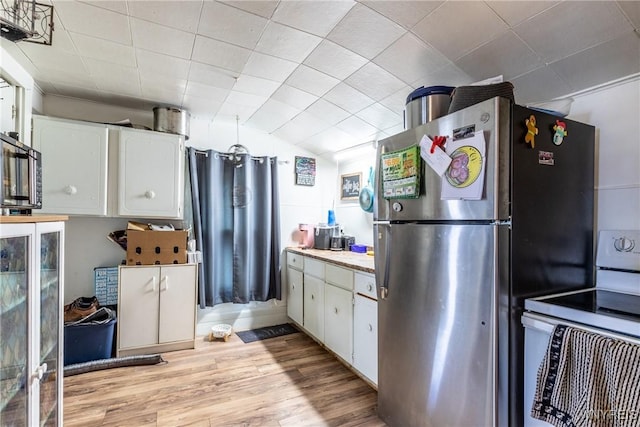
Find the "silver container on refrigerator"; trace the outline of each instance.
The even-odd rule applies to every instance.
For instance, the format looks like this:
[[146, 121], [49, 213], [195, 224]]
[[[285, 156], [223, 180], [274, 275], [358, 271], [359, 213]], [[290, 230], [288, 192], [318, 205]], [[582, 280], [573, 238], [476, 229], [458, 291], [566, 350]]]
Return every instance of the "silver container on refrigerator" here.
[[[524, 417], [523, 395], [524, 333], [520, 321], [525, 298], [589, 286], [593, 273], [594, 127], [565, 119], [571, 138], [560, 145], [554, 145], [551, 130], [557, 117], [512, 104], [508, 99], [496, 97], [380, 141], [378, 147], [374, 222], [375, 272], [378, 289], [379, 343], [378, 414], [390, 427], [437, 426], [522, 426]], [[463, 146], [473, 140], [484, 148], [483, 173], [477, 177], [481, 190], [479, 199], [471, 200], [467, 194], [443, 199], [444, 178], [422, 162], [418, 198], [385, 198], [384, 190], [398, 183], [390, 180], [394, 169], [384, 167], [380, 161], [418, 144], [423, 136], [449, 136], [460, 135], [454, 144], [448, 139], [445, 147]], [[531, 114], [535, 114], [540, 131], [535, 140], [535, 149], [525, 142], [526, 122]]]
[[162, 107], [158, 106], [153, 108], [154, 118], [154, 124], [153, 129], [156, 131], [181, 135], [187, 140], [189, 139], [190, 127], [190, 114], [187, 110], [171, 107]]
[[450, 104], [451, 94], [455, 87], [443, 86], [431, 86], [429, 87], [421, 87], [411, 92], [406, 99], [405, 112], [405, 130], [413, 128], [443, 116], [447, 114]]

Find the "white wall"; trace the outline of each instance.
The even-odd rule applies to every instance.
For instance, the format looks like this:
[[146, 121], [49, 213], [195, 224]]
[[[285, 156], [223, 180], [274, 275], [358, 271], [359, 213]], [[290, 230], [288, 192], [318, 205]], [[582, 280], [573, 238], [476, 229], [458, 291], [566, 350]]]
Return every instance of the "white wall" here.
[[640, 229], [640, 75], [630, 79], [579, 95], [574, 96], [574, 101], [569, 118], [596, 126], [596, 225], [597, 230], [612, 229]]
[[[277, 156], [279, 160], [289, 162], [279, 166], [279, 184], [281, 208], [281, 244], [283, 248], [297, 243], [293, 240], [293, 233], [300, 223], [314, 223], [322, 221], [335, 196], [335, 180], [337, 169], [334, 161], [321, 158], [305, 150], [258, 131], [240, 126], [239, 133], [239, 143], [247, 147], [251, 154], [259, 156]], [[93, 268], [119, 265], [125, 256], [124, 251], [105, 237], [111, 231], [126, 228], [128, 218], [107, 218], [71, 217], [66, 227], [65, 302], [69, 302], [79, 296], [93, 296]], [[62, 118], [101, 122], [113, 122], [128, 118], [133, 123], [149, 127], [153, 126], [153, 112], [136, 110], [65, 97], [46, 95], [43, 100], [43, 114]], [[192, 116], [190, 127], [190, 138], [186, 144], [202, 149], [225, 151], [232, 145], [238, 142], [235, 122], [212, 121]], [[294, 159], [295, 155], [314, 157], [317, 161], [316, 185], [312, 187], [294, 185]], [[172, 222], [178, 226], [181, 222]]]

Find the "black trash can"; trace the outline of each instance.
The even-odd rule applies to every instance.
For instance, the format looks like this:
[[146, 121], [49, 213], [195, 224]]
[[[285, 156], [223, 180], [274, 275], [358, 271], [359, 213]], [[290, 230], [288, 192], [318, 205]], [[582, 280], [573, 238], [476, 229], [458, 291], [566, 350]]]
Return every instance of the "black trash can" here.
[[79, 363], [110, 358], [112, 354], [113, 342], [115, 326], [117, 321], [115, 311], [103, 306], [90, 316], [75, 322], [65, 324], [64, 329], [64, 366]]

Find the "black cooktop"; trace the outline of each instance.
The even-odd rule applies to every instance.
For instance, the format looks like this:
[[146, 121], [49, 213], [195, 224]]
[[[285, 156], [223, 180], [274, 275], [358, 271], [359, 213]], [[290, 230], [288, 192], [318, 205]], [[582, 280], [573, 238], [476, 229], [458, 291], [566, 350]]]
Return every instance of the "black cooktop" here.
[[566, 307], [598, 314], [604, 314], [630, 320], [640, 321], [640, 296], [616, 292], [595, 289], [577, 293], [544, 299], [545, 303]]

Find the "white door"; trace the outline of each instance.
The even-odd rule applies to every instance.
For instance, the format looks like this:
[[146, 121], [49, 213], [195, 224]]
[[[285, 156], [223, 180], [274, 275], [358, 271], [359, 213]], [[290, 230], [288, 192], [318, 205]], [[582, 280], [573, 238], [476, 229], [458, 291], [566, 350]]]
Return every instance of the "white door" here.
[[148, 131], [121, 129], [119, 133], [118, 206], [118, 215], [128, 217], [163, 218], [182, 218], [184, 172], [183, 168], [184, 160], [184, 145], [181, 136]]
[[137, 266], [133, 267], [120, 267], [118, 302], [118, 335], [119, 349], [141, 347], [158, 343], [158, 335], [160, 267], [150, 267]]
[[33, 116], [33, 147], [42, 153], [43, 206], [40, 212], [47, 213], [107, 216], [108, 132], [106, 125], [78, 122], [40, 116]]
[[301, 325], [303, 324], [303, 273], [290, 267], [288, 269], [288, 287], [287, 310], [288, 315], [292, 320]]
[[325, 327], [325, 337], [324, 341], [328, 348], [335, 352], [335, 353], [350, 364], [352, 360], [353, 324], [353, 297], [351, 292], [332, 285], [327, 284], [325, 287], [325, 313], [324, 317]]
[[353, 366], [375, 384], [377, 384], [378, 368], [378, 348], [377, 319], [378, 315], [377, 306], [377, 301], [358, 295], [355, 296], [354, 316], [354, 341]]
[[196, 264], [186, 264], [188, 265], [161, 266], [159, 287], [160, 293], [159, 338], [159, 344], [195, 339], [196, 284]]
[[322, 342], [324, 341], [324, 281], [315, 277], [305, 274], [304, 277], [304, 327], [309, 333]]

